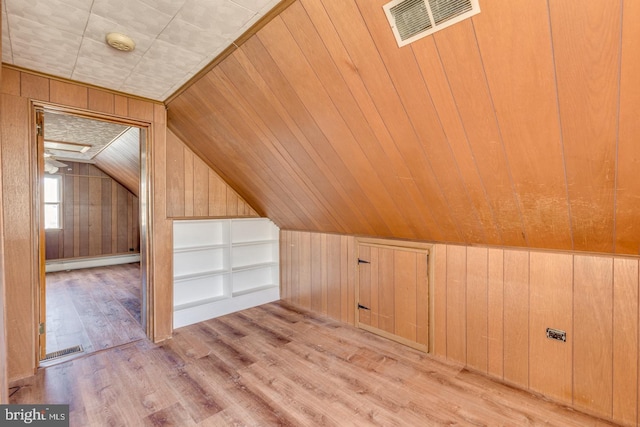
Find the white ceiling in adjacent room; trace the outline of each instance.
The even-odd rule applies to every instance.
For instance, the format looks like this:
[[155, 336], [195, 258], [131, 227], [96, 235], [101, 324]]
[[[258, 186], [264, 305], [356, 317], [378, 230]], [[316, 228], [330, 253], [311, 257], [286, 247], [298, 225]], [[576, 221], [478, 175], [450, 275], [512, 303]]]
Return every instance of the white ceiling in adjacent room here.
[[[2, 15], [2, 62], [49, 74], [157, 100], [164, 100], [211, 61], [280, 1], [277, 0], [16, 0], [4, 0]], [[105, 43], [106, 34], [111, 32], [125, 33], [135, 41], [135, 49], [128, 53], [113, 49]]]

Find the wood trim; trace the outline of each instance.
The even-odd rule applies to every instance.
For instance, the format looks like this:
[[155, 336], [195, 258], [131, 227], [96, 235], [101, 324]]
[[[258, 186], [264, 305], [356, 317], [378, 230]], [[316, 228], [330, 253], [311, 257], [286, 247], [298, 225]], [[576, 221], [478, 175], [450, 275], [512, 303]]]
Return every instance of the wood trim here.
[[[7, 327], [8, 379], [13, 380], [31, 375], [36, 366], [36, 325], [39, 319], [36, 312], [37, 294], [37, 248], [34, 243], [37, 233], [34, 205], [36, 201], [32, 192], [35, 180], [31, 115], [34, 107], [48, 108], [107, 120], [122, 119], [127, 123], [145, 128], [149, 147], [163, 149], [162, 143], [166, 132], [166, 108], [159, 102], [149, 103], [143, 100], [112, 94], [107, 95], [114, 99], [114, 112], [91, 111], [50, 101], [44, 88], [50, 86], [48, 78], [23, 73], [15, 69], [5, 68], [3, 74], [2, 98], [2, 171], [4, 177], [11, 177], [11, 185], [3, 181], [3, 218], [5, 226], [5, 261], [4, 268], [5, 280]], [[154, 285], [148, 303], [153, 305], [157, 296], [165, 302], [172, 293], [170, 275], [161, 274], [157, 276], [147, 274], [147, 283]], [[171, 305], [163, 309], [153, 310], [155, 326], [160, 326], [165, 338], [172, 333]], [[149, 246], [149, 251], [156, 246], [168, 246], [172, 235], [165, 233], [170, 224], [159, 230], [149, 230], [148, 240], [154, 239], [154, 244]], [[91, 92], [87, 86], [77, 83], [82, 89], [72, 91], [69, 101], [74, 105], [85, 105], [80, 99]], [[159, 262], [163, 271], [171, 268], [171, 255], [161, 252], [157, 258], [149, 257], [149, 263]], [[157, 165], [153, 153], [148, 153], [149, 170]], [[150, 187], [157, 188], [161, 197], [166, 190], [164, 184], [159, 188], [155, 182], [150, 182]], [[150, 180], [160, 180], [162, 173], [149, 173]], [[155, 210], [153, 200], [149, 200], [148, 210]], [[30, 99], [33, 94], [37, 94], [47, 99]], [[151, 333], [153, 340], [158, 340], [154, 328]], [[102, 102], [108, 97], [103, 94]]]
[[423, 345], [383, 330], [360, 323], [355, 326], [359, 328], [371, 332], [375, 334], [383, 337], [400, 343], [407, 346], [424, 352], [428, 352], [428, 345]]
[[[146, 161], [145, 169], [150, 169], [152, 165], [150, 163], [153, 158], [148, 150], [152, 134], [150, 129], [154, 120], [146, 121], [140, 121], [136, 119], [125, 118], [103, 113], [90, 111], [72, 106], [71, 107], [45, 102], [31, 101], [31, 111], [36, 112], [51, 108], [62, 114], [70, 114], [75, 116], [118, 123], [122, 124], [125, 123], [130, 125], [139, 127], [142, 135], [147, 136], [141, 145], [141, 168], [145, 158]], [[149, 265], [150, 258], [141, 254], [149, 249], [150, 242], [141, 239], [152, 237], [151, 221], [141, 221], [141, 227], [148, 227], [147, 231], [143, 236], [142, 229], [140, 235], [141, 268], [148, 273], [142, 275], [143, 282], [142, 297], [143, 310], [145, 315], [142, 316], [142, 323], [149, 337], [153, 338], [154, 329], [148, 326], [155, 324], [155, 319], [152, 318], [154, 311], [147, 306], [144, 312], [145, 304], [150, 305], [155, 301], [149, 295], [150, 290], [156, 285], [148, 280], [152, 277], [147, 271], [153, 266]], [[44, 295], [44, 285], [46, 282], [44, 278], [45, 267], [43, 253], [42, 262], [38, 269], [40, 296], [37, 300], [40, 315], [39, 322], [44, 322], [46, 319], [46, 311], [43, 303]], [[36, 358], [36, 362], [44, 358], [43, 339], [41, 339], [36, 348], [41, 350]], [[149, 210], [153, 204], [153, 200], [148, 200], [144, 205], [150, 207], [144, 211], [146, 215], [150, 215]], [[39, 230], [44, 234], [44, 228], [40, 228], [42, 217], [34, 225], [35, 230]], [[85, 251], [81, 246], [80, 255], [89, 256], [88, 242]], [[127, 189], [120, 185], [120, 191], [111, 194], [129, 193]], [[34, 218], [38, 218], [39, 206], [38, 202], [34, 209], [35, 214]], [[80, 174], [92, 178], [96, 178], [87, 171], [83, 174], [81, 169]], [[42, 164], [35, 176], [41, 176]], [[78, 236], [74, 230], [74, 248]], [[140, 197], [137, 199], [140, 204], [143, 195], [141, 190]], [[147, 181], [146, 185], [152, 188], [151, 181]], [[36, 156], [36, 161], [40, 164], [39, 160], [42, 156]], [[44, 239], [41, 235], [38, 240], [43, 243]], [[151, 180], [152, 176], [147, 174], [146, 179]], [[34, 185], [38, 188], [39, 177]], [[125, 229], [129, 232], [129, 227], [125, 225]], [[118, 253], [118, 247], [112, 247]], [[34, 242], [34, 246], [38, 247], [37, 242]], [[127, 238], [124, 243], [128, 246]], [[141, 187], [144, 180], [141, 179]], [[120, 237], [116, 240], [120, 243]], [[116, 229], [112, 234], [118, 232]], [[77, 198], [76, 193], [73, 198]], [[79, 230], [76, 225], [75, 230]], [[115, 188], [113, 184], [111, 188]], [[143, 155], [142, 150], [145, 150]]]
[[33, 105], [37, 108], [45, 109], [68, 115], [84, 118], [86, 118], [121, 124], [130, 126], [145, 127], [150, 126], [152, 120], [147, 120], [126, 116], [120, 116], [116, 114], [105, 113], [97, 111], [92, 111], [82, 108], [40, 100], [32, 100]]
[[[41, 208], [44, 204], [44, 193], [42, 190], [42, 183], [44, 175], [44, 111], [32, 108], [36, 128], [36, 132], [33, 136], [35, 149], [35, 163], [36, 167], [34, 185], [35, 195], [34, 218], [37, 222], [37, 229], [38, 272], [39, 291], [37, 294], [37, 303], [39, 307], [37, 324], [46, 324], [46, 247], [45, 240], [44, 209]], [[46, 327], [43, 332], [38, 328], [37, 360], [43, 360], [46, 356]], [[63, 184], [61, 177], [59, 180], [61, 192], [60, 197], [60, 201], [64, 197]]]
[[16, 71], [25, 74], [50, 80], [74, 85], [74, 86], [85, 87], [90, 90], [98, 90], [127, 98], [140, 100], [146, 102], [157, 104], [162, 104], [162, 101], [156, 100], [135, 95], [87, 83], [82, 83], [69, 79], [21, 67], [13, 64], [9, 64], [2, 62], [2, 67], [8, 69]]
[[387, 248], [389, 247], [406, 249], [412, 249], [418, 252], [422, 252], [428, 254], [434, 245], [430, 243], [405, 240], [386, 239], [362, 237], [356, 237], [356, 244], [365, 244], [370, 246]]
[[[4, 404], [8, 403], [8, 380], [7, 347], [6, 308], [5, 276], [4, 259], [4, 224], [3, 215], [0, 214], [0, 404]], [[3, 212], [3, 179], [1, 171], [0, 174], [0, 212]], [[2, 14], [4, 9], [2, 0], [0, 0], [0, 28], [2, 25]], [[0, 67], [0, 85], [2, 81], [2, 67]], [[0, 147], [2, 147], [2, 133], [0, 130]], [[2, 163], [2, 151], [0, 148], [0, 166]], [[2, 104], [0, 101], [0, 118], [2, 115]], [[1, 49], [2, 41], [0, 37], [0, 49]]]
[[163, 101], [167, 105], [194, 84], [202, 78], [225, 59], [234, 52], [261, 29], [297, 0], [283, 0], [278, 4], [255, 23], [229, 46], [217, 56], [208, 64], [167, 98]]

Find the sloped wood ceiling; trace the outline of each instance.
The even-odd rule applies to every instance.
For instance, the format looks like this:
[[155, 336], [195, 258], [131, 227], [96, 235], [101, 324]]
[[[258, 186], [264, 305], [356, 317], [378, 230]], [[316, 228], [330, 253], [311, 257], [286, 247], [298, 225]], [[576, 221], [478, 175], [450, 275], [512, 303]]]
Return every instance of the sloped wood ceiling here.
[[95, 162], [98, 167], [114, 178], [137, 197], [139, 197], [140, 177], [140, 129], [136, 127], [132, 127], [121, 135], [95, 157]]
[[168, 127], [208, 162], [248, 201], [282, 228], [465, 243], [630, 254], [638, 255], [640, 239], [640, 120], [636, 119], [640, 108], [640, 3], [609, 0], [492, 1], [480, 0], [481, 14], [403, 48], [397, 47], [381, 7], [387, 0], [298, 0], [169, 105]]

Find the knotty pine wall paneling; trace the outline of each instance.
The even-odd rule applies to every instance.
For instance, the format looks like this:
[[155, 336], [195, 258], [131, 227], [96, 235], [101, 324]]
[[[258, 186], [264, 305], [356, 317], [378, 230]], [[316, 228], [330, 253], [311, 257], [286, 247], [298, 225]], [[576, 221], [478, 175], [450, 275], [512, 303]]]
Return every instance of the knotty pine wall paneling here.
[[[148, 293], [151, 304], [148, 308], [154, 312], [154, 323], [150, 330], [153, 340], [158, 341], [170, 337], [172, 329], [172, 286], [171, 221], [166, 218], [166, 183], [164, 178], [166, 171], [165, 135], [166, 131], [166, 111], [163, 105], [65, 81], [61, 81], [10, 67], [4, 67], [2, 71], [2, 115], [0, 119], [2, 144], [2, 186], [5, 256], [4, 262], [8, 355], [8, 377], [10, 381], [32, 375], [36, 366], [36, 289], [38, 277], [37, 251], [34, 244], [37, 230], [33, 230], [35, 208], [32, 187], [35, 178], [32, 174], [31, 101], [56, 104], [63, 108], [72, 108], [93, 113], [107, 114], [150, 125], [150, 150], [147, 154], [154, 170], [148, 172], [154, 193], [149, 206], [153, 214], [151, 240], [155, 243], [149, 248], [148, 261], [151, 273], [147, 276], [152, 286]], [[87, 224], [72, 225], [73, 238], [65, 240], [65, 251], [68, 245], [81, 247], [80, 251], [98, 250], [98, 243], [80, 245], [78, 231]], [[127, 209], [124, 213], [128, 219], [136, 213]], [[79, 190], [80, 185], [73, 184], [73, 191]], [[79, 214], [80, 210], [74, 207], [73, 212]]]
[[167, 131], [167, 163], [166, 167], [167, 185], [167, 198], [166, 207], [168, 216], [174, 218], [205, 217], [258, 217], [258, 213], [228, 185], [220, 178], [218, 174], [207, 165], [172, 132]]
[[60, 169], [56, 174], [62, 177], [63, 194], [63, 227], [59, 230], [46, 230], [46, 260], [67, 258], [105, 256], [126, 253], [136, 253], [140, 252], [139, 219], [139, 199], [119, 183], [93, 165], [67, 162], [68, 167]]
[[[627, 425], [637, 425], [639, 402], [638, 376], [639, 352], [639, 258], [546, 251], [535, 251], [442, 244], [434, 244], [429, 256], [433, 294], [431, 319], [434, 336], [430, 347], [433, 355], [458, 363], [518, 387], [540, 393], [560, 403]], [[353, 236], [281, 230], [281, 297], [288, 302], [351, 324], [351, 319], [337, 310], [337, 306], [354, 307], [357, 301], [340, 289], [355, 290], [355, 280], [347, 277], [348, 272], [355, 271], [355, 254], [348, 248], [356, 242]], [[546, 337], [547, 327], [566, 331], [567, 342], [552, 340]], [[371, 305], [380, 304], [372, 299]]]

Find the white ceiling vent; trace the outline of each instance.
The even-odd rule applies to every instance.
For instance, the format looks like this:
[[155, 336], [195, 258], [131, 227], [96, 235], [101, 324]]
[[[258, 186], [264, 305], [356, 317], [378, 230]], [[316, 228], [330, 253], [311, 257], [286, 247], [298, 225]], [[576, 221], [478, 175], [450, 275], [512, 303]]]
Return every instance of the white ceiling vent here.
[[480, 12], [478, 0], [395, 0], [383, 6], [397, 41], [400, 47], [468, 18]]

